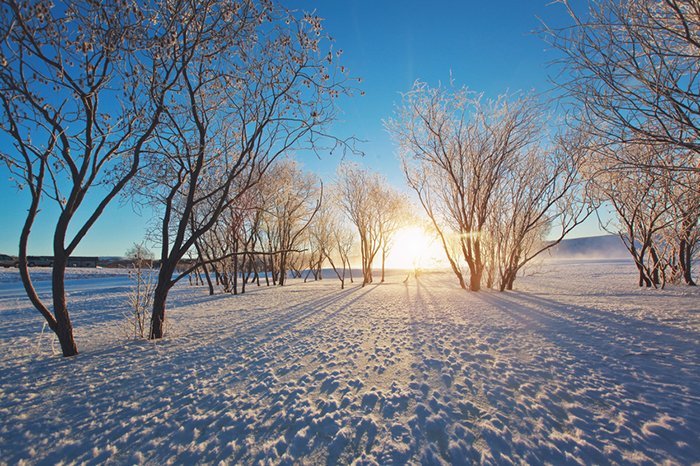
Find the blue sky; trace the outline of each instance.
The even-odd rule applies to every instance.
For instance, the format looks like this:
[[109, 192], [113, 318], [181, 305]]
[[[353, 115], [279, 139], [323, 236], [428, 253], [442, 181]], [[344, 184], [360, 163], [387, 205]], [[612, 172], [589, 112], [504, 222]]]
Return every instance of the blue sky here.
[[[548, 77], [556, 73], [550, 64], [557, 56], [536, 32], [541, 26], [540, 19], [553, 26], [569, 24], [563, 7], [548, 0], [460, 1], [456, 0], [420, 1], [357, 0], [335, 1], [288, 0], [287, 6], [315, 12], [324, 19], [325, 30], [335, 39], [335, 47], [343, 50], [343, 64], [347, 66], [351, 75], [362, 78], [361, 88], [366, 95], [340, 101], [342, 112], [334, 128], [341, 135], [354, 135], [365, 141], [360, 147], [366, 155], [358, 161], [369, 168], [384, 173], [391, 183], [402, 189], [406, 189], [393, 145], [381, 122], [391, 117], [394, 107], [400, 100], [400, 93], [408, 91], [417, 79], [433, 85], [448, 82], [451, 75], [457, 85], [465, 85], [492, 98], [506, 91], [514, 92], [520, 90], [544, 93], [551, 87]], [[91, 255], [122, 255], [131, 244], [142, 240], [150, 219], [147, 212], [135, 213], [128, 201], [122, 201], [111, 206], [77, 249], [76, 254]], [[6, 172], [2, 168], [0, 186], [0, 253], [17, 254], [17, 242], [27, 204], [27, 198], [8, 181]], [[33, 230], [30, 254], [51, 254], [52, 217], [47, 210]], [[311, 155], [299, 154], [306, 167], [327, 179], [332, 176], [339, 161], [339, 155], [325, 156], [320, 161]], [[601, 234], [595, 222], [591, 221], [575, 232], [575, 237]]]
[[433, 85], [449, 82], [451, 75], [457, 85], [464, 85], [489, 97], [518, 90], [544, 92], [551, 87], [547, 76], [554, 71], [548, 66], [556, 56], [536, 31], [541, 28], [540, 18], [550, 24], [568, 24], [566, 13], [561, 5], [550, 5], [551, 0], [478, 2], [474, 1], [375, 1], [317, 2], [306, 0], [293, 2], [305, 9], [314, 9], [325, 21], [326, 29], [344, 52], [344, 61], [352, 74], [363, 78], [362, 88], [367, 95], [345, 101], [338, 128], [344, 133], [350, 131], [368, 142], [362, 147], [366, 154], [363, 163], [385, 172], [391, 181], [399, 186], [404, 184], [391, 141], [381, 121], [392, 116], [393, 108], [401, 99], [400, 93], [408, 91], [417, 79]]

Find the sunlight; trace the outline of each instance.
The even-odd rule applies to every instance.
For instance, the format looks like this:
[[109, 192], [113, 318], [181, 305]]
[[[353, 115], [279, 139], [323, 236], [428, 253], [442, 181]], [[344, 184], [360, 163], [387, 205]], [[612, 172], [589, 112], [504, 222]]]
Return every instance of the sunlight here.
[[440, 266], [444, 254], [437, 241], [428, 234], [421, 228], [417, 226], [410, 226], [399, 230], [396, 234], [386, 260], [386, 268], [399, 269], [430, 268]]

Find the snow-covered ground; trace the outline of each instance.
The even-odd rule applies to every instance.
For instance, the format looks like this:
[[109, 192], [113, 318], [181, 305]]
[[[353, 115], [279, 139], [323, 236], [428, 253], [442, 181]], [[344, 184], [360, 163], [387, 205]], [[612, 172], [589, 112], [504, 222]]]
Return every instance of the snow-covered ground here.
[[[103, 268], [66, 268], [66, 280], [86, 279], [99, 278], [118, 276], [122, 276], [129, 273], [129, 269]], [[47, 267], [32, 267], [30, 270], [32, 281], [37, 282], [50, 281], [52, 268]], [[18, 272], [16, 268], [0, 268], [0, 283], [15, 283], [21, 280]]]
[[41, 333], [41, 319], [18, 294], [0, 290], [0, 464], [67, 462], [131, 464], [199, 463], [426, 464], [514, 463], [551, 464], [651, 463], [691, 464], [700, 460], [700, 291], [678, 286], [663, 290], [638, 290], [631, 262], [556, 261], [515, 283], [520, 291], [469, 293], [459, 289], [450, 274], [428, 273], [403, 284], [404, 274], [391, 276], [388, 283], [340, 290], [337, 280], [303, 283], [297, 280], [284, 288], [251, 287], [243, 296], [207, 296], [204, 289], [182, 285], [172, 292], [168, 338], [156, 344], [123, 340], [120, 329], [129, 282], [125, 276], [87, 279], [92, 285], [74, 288], [69, 297], [80, 355], [67, 360], [51, 353], [51, 337]]

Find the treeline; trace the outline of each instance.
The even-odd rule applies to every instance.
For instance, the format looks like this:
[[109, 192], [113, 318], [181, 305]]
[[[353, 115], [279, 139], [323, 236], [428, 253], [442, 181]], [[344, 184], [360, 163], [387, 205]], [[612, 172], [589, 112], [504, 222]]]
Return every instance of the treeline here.
[[[0, 129], [12, 143], [0, 151], [0, 157], [30, 201], [19, 239], [19, 269], [27, 296], [58, 337], [64, 356], [78, 354], [64, 286], [67, 260], [111, 203], [122, 196], [155, 214], [151, 238], [157, 247], [158, 274], [146, 300], [138, 296], [138, 307], [150, 306], [149, 339], [162, 338], [169, 290], [187, 276], [202, 277], [210, 291], [243, 292], [251, 281], [283, 286], [289, 274], [307, 270], [317, 279], [324, 263], [329, 263], [344, 287], [355, 237], [359, 241], [363, 286], [373, 282], [373, 266], [381, 259], [382, 269], [394, 235], [408, 216], [405, 198], [378, 175], [344, 160], [331, 187], [302, 170], [289, 154], [353, 149], [353, 138], [341, 138], [328, 131], [337, 114], [337, 97], [353, 94], [352, 82], [318, 16], [292, 11], [270, 1], [247, 0], [70, 2], [0, 0]], [[693, 269], [700, 238], [700, 3], [681, 0], [599, 0], [580, 12], [564, 2], [574, 25], [543, 32], [562, 59], [557, 65], [558, 105], [567, 111], [559, 120], [536, 96], [516, 93], [489, 100], [466, 89], [416, 83], [386, 125], [400, 148], [405, 178], [432, 223], [456, 279], [463, 288], [511, 290], [520, 271], [595, 212], [611, 212], [603, 226], [621, 235], [639, 270], [639, 286], [662, 287], [668, 282], [694, 284]], [[28, 265], [27, 248], [39, 214], [53, 209], [59, 213], [51, 233], [53, 249], [52, 289], [49, 300], [35, 292]]]
[[586, 155], [579, 130], [548, 135], [544, 107], [528, 96], [513, 98], [504, 95], [495, 101], [484, 102], [482, 98], [466, 89], [434, 88], [418, 82], [404, 97], [403, 104], [387, 125], [401, 149], [404, 173], [409, 186], [413, 189], [438, 234], [450, 266], [462, 288], [478, 291], [483, 287], [511, 290], [520, 270], [543, 252], [559, 243], [571, 230], [591, 215], [592, 209], [585, 196], [585, 181], [581, 175], [581, 165]]
[[662, 287], [669, 282], [695, 285], [692, 269], [700, 248], [700, 15], [700, 3], [681, 0], [604, 0], [588, 3], [588, 10], [581, 11], [562, 1], [574, 25], [559, 29], [545, 28], [544, 36], [561, 54], [556, 66], [557, 106], [566, 110], [558, 122], [533, 96], [518, 94], [487, 100], [465, 88], [434, 87], [418, 82], [403, 98], [403, 102], [387, 126], [400, 147], [405, 175], [438, 233], [452, 269], [462, 287], [477, 291], [483, 286], [511, 289], [519, 270], [562, 238], [595, 211], [605, 229], [620, 236], [639, 269], [639, 286]]
[[181, 267], [180, 276], [187, 276], [196, 284], [206, 284], [213, 295], [216, 287], [233, 294], [244, 293], [247, 283], [283, 286], [288, 277], [321, 280], [324, 266], [330, 266], [344, 288], [346, 279], [353, 280], [350, 258], [354, 252], [358, 236], [363, 286], [373, 282], [373, 268], [380, 262], [381, 282], [385, 280], [385, 262], [395, 233], [411, 219], [405, 199], [379, 175], [352, 163], [340, 166], [335, 180], [327, 186], [315, 175], [305, 172], [294, 159], [284, 158], [275, 162], [244, 197], [231, 204], [212, 228], [199, 238], [188, 255], [189, 267]]
[[[168, 292], [187, 273], [176, 270], [180, 261], [196, 248], [214, 248], [225, 224], [236, 226], [253, 189], [277, 159], [292, 150], [347, 149], [352, 141], [335, 138], [326, 131], [337, 112], [335, 99], [352, 91], [346, 71], [338, 62], [340, 54], [323, 30], [320, 17], [285, 9], [274, 2], [250, 0], [69, 2], [3, 0], [0, 4], [0, 73], [2, 129], [14, 146], [0, 154], [17, 184], [29, 194], [30, 202], [19, 242], [19, 269], [29, 299], [58, 336], [64, 356], [78, 354], [65, 294], [65, 262], [109, 205], [123, 193], [155, 213], [160, 266], [153, 297], [150, 338], [162, 338]], [[36, 293], [27, 267], [27, 247], [37, 216], [51, 204], [59, 213], [53, 233], [52, 297], [47, 301]], [[281, 254], [289, 248], [290, 238], [274, 238]], [[237, 248], [251, 247], [246, 236]], [[277, 270], [288, 267], [282, 255]]]
[[603, 224], [608, 230], [619, 234], [637, 265], [640, 286], [662, 287], [668, 282], [682, 282], [694, 286], [692, 267], [697, 258], [700, 236], [700, 88], [700, 2], [684, 0], [604, 0], [591, 3], [586, 11], [578, 11], [565, 2], [574, 24], [571, 28], [546, 31], [550, 43], [561, 52], [563, 72], [558, 79], [566, 104], [570, 106], [570, 120], [587, 134], [586, 178], [590, 181], [590, 195], [594, 202], [602, 202], [614, 219]]

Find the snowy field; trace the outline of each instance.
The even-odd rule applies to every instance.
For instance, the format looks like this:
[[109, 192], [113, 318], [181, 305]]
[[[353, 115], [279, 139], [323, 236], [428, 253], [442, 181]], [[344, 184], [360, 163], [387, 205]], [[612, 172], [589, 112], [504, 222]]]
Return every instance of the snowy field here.
[[524, 463], [537, 464], [690, 464], [700, 462], [700, 290], [680, 287], [659, 291], [637, 289], [632, 263], [624, 261], [575, 262], [557, 261], [516, 282], [517, 292], [472, 294], [459, 289], [450, 274], [426, 274], [403, 285], [404, 275], [393, 275], [386, 284], [340, 290], [337, 279], [311, 283], [293, 282], [283, 289], [250, 287], [244, 296], [207, 296], [205, 288], [177, 287], [170, 301], [169, 337], [158, 343], [124, 341], [120, 328], [129, 281], [125, 275], [71, 280], [69, 297], [80, 355], [67, 360], [51, 353], [51, 336], [42, 333], [40, 314], [29, 309], [16, 282], [4, 272], [0, 294], [0, 463], [185, 464], [201, 463], [264, 464], [495, 464]]
[[[122, 276], [128, 273], [128, 269], [98, 268], [66, 268], [66, 279], [69, 280], [99, 278]], [[0, 268], [0, 283], [17, 283], [21, 280], [16, 268]], [[51, 268], [47, 267], [35, 267], [31, 269], [33, 282], [42, 282], [51, 280]]]

